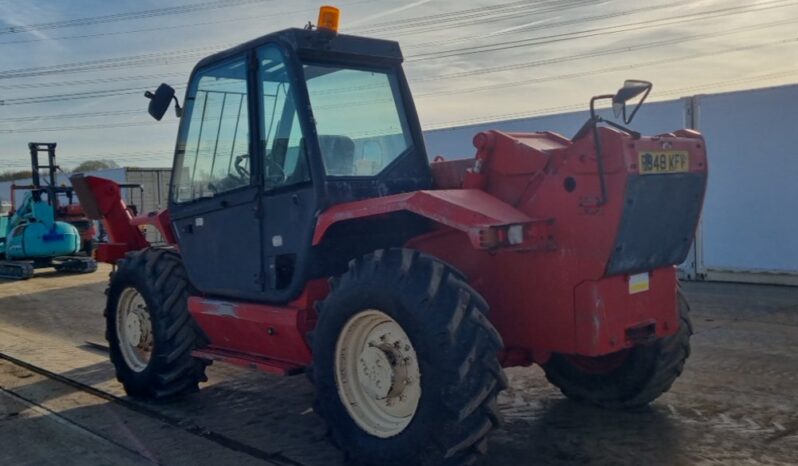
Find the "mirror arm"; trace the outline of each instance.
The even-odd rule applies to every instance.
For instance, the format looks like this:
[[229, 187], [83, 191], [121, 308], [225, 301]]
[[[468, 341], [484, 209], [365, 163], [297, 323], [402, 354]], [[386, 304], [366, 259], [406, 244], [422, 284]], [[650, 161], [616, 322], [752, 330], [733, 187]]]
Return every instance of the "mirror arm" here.
[[592, 126], [594, 138], [594, 144], [596, 151], [596, 158], [599, 172], [600, 190], [600, 197], [597, 201], [596, 206], [603, 206], [607, 201], [607, 190], [606, 185], [604, 163], [600, 138], [598, 131], [598, 124], [601, 122], [605, 122], [605, 120], [596, 114], [595, 107], [595, 102], [599, 100], [613, 99], [615, 94], [606, 94], [592, 97], [590, 101], [590, 119]]
[[181, 108], [179, 101], [176, 96], [172, 95], [175, 103], [175, 112], [177, 117], [181, 119], [183, 112], [182, 106]]
[[[599, 128], [598, 123], [604, 121], [601, 117], [592, 117], [592, 123], [594, 140], [594, 144], [596, 152], [596, 159], [599, 173], [600, 191], [600, 198], [596, 201], [596, 206], [601, 206], [607, 203], [607, 193], [604, 163], [600, 138], [598, 130]], [[593, 113], [593, 103], [591, 100], [591, 113]]]
[[599, 100], [611, 99], [615, 96], [612, 94], [603, 94], [605, 95], [600, 95], [592, 97], [590, 101], [590, 116], [593, 120], [597, 119], [597, 116], [595, 112], [595, 102]]
[[649, 85], [632, 112], [627, 119], [626, 112], [626, 107], [624, 104], [624, 113], [623, 118], [625, 124], [630, 124], [633, 119], [640, 108], [645, 101], [651, 91], [653, 86]]

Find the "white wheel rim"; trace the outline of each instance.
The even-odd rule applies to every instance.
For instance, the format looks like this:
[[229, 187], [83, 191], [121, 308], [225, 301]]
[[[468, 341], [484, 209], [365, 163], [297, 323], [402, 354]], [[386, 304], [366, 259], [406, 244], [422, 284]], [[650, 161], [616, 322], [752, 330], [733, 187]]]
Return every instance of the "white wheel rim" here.
[[128, 367], [135, 372], [142, 372], [149, 363], [153, 347], [153, 336], [152, 325], [147, 305], [141, 294], [135, 288], [126, 288], [121, 292], [116, 311], [116, 330], [120, 351]]
[[402, 328], [393, 318], [378, 310], [369, 309], [360, 312], [348, 320], [337, 340], [335, 355], [335, 373], [338, 391], [341, 401], [356, 424], [367, 433], [380, 438], [392, 437], [402, 432], [411, 422], [416, 412], [421, 396], [421, 375], [415, 350], [409, 338]]

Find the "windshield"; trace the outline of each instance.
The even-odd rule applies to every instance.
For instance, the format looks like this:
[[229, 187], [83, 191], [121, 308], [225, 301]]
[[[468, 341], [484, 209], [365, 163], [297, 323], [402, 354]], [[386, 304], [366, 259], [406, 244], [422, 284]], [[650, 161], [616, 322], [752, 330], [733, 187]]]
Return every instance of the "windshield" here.
[[305, 64], [304, 72], [326, 173], [329, 176], [368, 176], [378, 174], [413, 144], [408, 127], [397, 80], [395, 74], [389, 71], [368, 70], [316, 64]]

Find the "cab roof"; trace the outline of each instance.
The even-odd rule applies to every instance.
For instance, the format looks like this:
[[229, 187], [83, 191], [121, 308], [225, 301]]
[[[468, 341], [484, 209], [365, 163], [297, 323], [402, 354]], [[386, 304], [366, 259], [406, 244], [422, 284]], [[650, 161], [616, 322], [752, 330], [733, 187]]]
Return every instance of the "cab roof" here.
[[294, 50], [302, 58], [328, 61], [363, 62], [374, 64], [393, 64], [403, 62], [403, 57], [398, 42], [394, 41], [342, 34], [335, 34], [322, 30], [312, 30], [296, 28], [291, 28], [268, 34], [206, 57], [197, 63], [195, 70], [241, 54], [267, 43], [279, 43]]

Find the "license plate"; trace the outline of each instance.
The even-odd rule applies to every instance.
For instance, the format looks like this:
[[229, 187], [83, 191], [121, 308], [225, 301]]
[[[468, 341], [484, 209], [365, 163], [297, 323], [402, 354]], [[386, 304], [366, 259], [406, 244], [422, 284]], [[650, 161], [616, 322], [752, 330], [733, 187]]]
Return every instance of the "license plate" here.
[[680, 173], [689, 171], [689, 151], [669, 150], [667, 151], [643, 151], [639, 153], [639, 172], [642, 175], [657, 174]]

